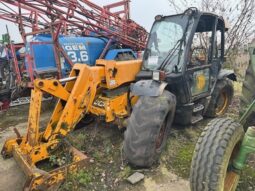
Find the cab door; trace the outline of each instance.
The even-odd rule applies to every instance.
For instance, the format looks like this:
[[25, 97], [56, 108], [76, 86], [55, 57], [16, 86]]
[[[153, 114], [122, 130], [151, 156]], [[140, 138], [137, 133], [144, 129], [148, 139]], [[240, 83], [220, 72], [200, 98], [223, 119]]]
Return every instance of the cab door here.
[[214, 16], [208, 15], [201, 15], [196, 31], [194, 35], [189, 55], [190, 57], [189, 62], [187, 65], [187, 78], [190, 88], [190, 92], [193, 101], [199, 98], [209, 96], [216, 80], [215, 78], [216, 76], [211, 68], [219, 65], [217, 59], [215, 59], [217, 42], [216, 37], [216, 31], [218, 22], [218, 18]]

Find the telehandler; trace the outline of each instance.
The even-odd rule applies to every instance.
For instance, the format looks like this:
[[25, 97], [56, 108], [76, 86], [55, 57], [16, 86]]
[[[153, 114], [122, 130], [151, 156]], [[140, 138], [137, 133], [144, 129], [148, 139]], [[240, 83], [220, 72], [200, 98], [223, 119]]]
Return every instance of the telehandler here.
[[[201, 12], [194, 8], [189, 8], [182, 14], [167, 16], [156, 16], [150, 34], [146, 49], [142, 60], [114, 61], [101, 59], [96, 61], [96, 66], [91, 66], [79, 64], [74, 65], [68, 78], [59, 80], [53, 79], [36, 79], [32, 92], [28, 123], [27, 134], [23, 136], [16, 130], [17, 138], [11, 138], [6, 141], [2, 150], [2, 157], [7, 158], [13, 156], [28, 176], [24, 190], [46, 190], [63, 181], [68, 172], [72, 172], [85, 165], [89, 158], [70, 146], [71, 162], [52, 171], [46, 172], [38, 167], [39, 163], [48, 159], [63, 142], [65, 136], [74, 129], [77, 123], [87, 114], [91, 114], [109, 123], [116, 123], [120, 129], [125, 127], [123, 150], [126, 160], [132, 165], [142, 167], [150, 167], [159, 157], [165, 145], [173, 121], [181, 125], [193, 124], [203, 119], [203, 116], [214, 117], [224, 113], [231, 101], [233, 94], [233, 88], [230, 80], [236, 80], [233, 72], [222, 69], [224, 58], [224, 34], [227, 29], [224, 19], [214, 14]], [[59, 99], [46, 127], [39, 128], [41, 101], [43, 93], [48, 93]]]
[[[190, 175], [190, 183], [192, 191], [233, 191], [237, 188], [241, 172], [244, 168], [247, 160], [250, 154], [255, 153], [255, 91], [254, 87], [255, 77], [255, 44], [254, 42], [249, 45], [250, 62], [248, 66], [243, 84], [241, 102], [240, 104], [241, 108], [240, 117], [239, 121], [229, 118], [217, 118], [208, 123], [208, 124], [202, 133], [197, 142], [193, 156]], [[254, 185], [252, 189], [255, 189]]]

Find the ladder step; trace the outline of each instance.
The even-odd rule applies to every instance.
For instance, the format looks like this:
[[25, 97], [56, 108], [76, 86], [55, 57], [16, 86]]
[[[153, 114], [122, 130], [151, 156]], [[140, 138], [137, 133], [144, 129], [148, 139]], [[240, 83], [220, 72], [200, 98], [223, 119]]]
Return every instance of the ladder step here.
[[191, 123], [192, 125], [202, 120], [203, 120], [203, 116], [201, 115], [193, 115], [191, 119]]
[[204, 105], [200, 104], [196, 104], [193, 109], [193, 113], [196, 113], [203, 110], [204, 109]]

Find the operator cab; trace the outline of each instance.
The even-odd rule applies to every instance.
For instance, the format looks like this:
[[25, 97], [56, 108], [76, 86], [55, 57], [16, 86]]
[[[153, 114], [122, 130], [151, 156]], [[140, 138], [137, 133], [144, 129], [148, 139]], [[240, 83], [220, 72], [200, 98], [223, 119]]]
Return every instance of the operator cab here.
[[[143, 65], [145, 69], [154, 70], [163, 70], [168, 73], [178, 73], [183, 71], [186, 67], [186, 61], [192, 61], [203, 54], [204, 58], [201, 60], [208, 61], [213, 58], [212, 56], [221, 58], [223, 62], [224, 56], [224, 48], [220, 48], [224, 45], [224, 33], [227, 29], [224, 22], [223, 18], [211, 13], [200, 12], [195, 8], [190, 8], [182, 14], [167, 16], [156, 16], [155, 21], [152, 27], [145, 52], [144, 51]], [[215, 51], [217, 50], [222, 50], [219, 52]]]
[[[185, 13], [169, 16], [156, 16], [155, 21], [152, 27], [144, 54], [143, 59], [143, 69], [137, 76], [137, 80], [144, 79], [152, 79], [159, 82], [167, 82], [166, 89], [175, 95], [177, 100], [177, 109], [191, 104], [195, 105], [202, 102], [203, 103], [208, 102], [216, 84], [224, 59], [224, 34], [227, 29], [223, 18], [212, 13], [202, 12], [199, 11], [195, 8], [190, 8], [183, 12]], [[158, 79], [154, 79], [155, 75]], [[158, 75], [154, 74], [159, 73]]]
[[[165, 81], [169, 83], [174, 83], [182, 81], [184, 89], [180, 91], [179, 85], [177, 89], [171, 86], [171, 89], [178, 94], [182, 94], [189, 95], [179, 97], [181, 102], [185, 103], [189, 102], [191, 97], [194, 97], [202, 93], [209, 94], [211, 89], [215, 82], [219, 71], [224, 60], [224, 34], [227, 29], [223, 18], [212, 13], [202, 12], [199, 11], [195, 8], [189, 8], [184, 13], [170, 16], [156, 16], [155, 21], [152, 27], [143, 59], [143, 69], [142, 73], [145, 74], [145, 71], [163, 71], [166, 77]], [[146, 74], [146, 78], [151, 75]], [[199, 85], [200, 89], [196, 89]], [[138, 78], [141, 77], [138, 73]], [[196, 78], [200, 79], [198, 82]]]

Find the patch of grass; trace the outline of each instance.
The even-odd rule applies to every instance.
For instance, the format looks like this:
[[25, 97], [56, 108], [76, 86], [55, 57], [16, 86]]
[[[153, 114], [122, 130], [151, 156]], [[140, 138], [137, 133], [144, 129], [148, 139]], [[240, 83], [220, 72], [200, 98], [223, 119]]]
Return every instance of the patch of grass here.
[[81, 170], [79, 171], [72, 176], [74, 176], [74, 180], [75, 179], [80, 183], [78, 184], [85, 185], [91, 182], [92, 180], [93, 174], [89, 172], [84, 170]]
[[68, 141], [70, 141], [72, 145], [73, 145], [79, 150], [83, 150], [84, 143], [85, 141], [88, 137], [86, 133], [82, 132], [76, 133], [76, 132], [73, 134], [69, 134], [67, 137]]
[[131, 172], [132, 174], [132, 168], [131, 170], [130, 166], [125, 166], [123, 170], [121, 172], [120, 170], [119, 177], [122, 179], [126, 179], [129, 175], [130, 177]]
[[194, 147], [194, 144], [185, 144], [184, 147], [180, 148], [176, 155], [174, 160], [173, 161], [173, 166], [175, 166], [175, 173], [180, 176], [184, 178], [188, 178], [189, 176], [190, 168], [190, 164], [191, 164]]
[[[72, 132], [68, 135], [68, 139], [72, 145], [83, 151], [86, 155], [90, 157], [89, 163], [84, 167], [85, 175], [84, 174], [77, 176], [70, 176], [61, 187], [60, 191], [61, 190], [101, 190], [108, 191], [117, 190], [118, 185], [129, 175], [131, 170], [130, 167], [121, 168], [122, 166], [121, 155], [122, 135], [117, 128], [111, 127], [112, 128], [96, 127], [94, 123], [83, 128], [78, 129]], [[99, 126], [103, 126], [101, 122]]]
[[[167, 148], [163, 153], [163, 154], [161, 158], [162, 163], [166, 164], [166, 167], [171, 171], [183, 178], [189, 178], [190, 166], [192, 159], [193, 153], [196, 142], [202, 130], [199, 126], [195, 128], [189, 128], [181, 130], [173, 130], [171, 134], [167, 144]], [[205, 123], [200, 123], [201, 127], [205, 125]]]
[[84, 170], [80, 170], [75, 173], [69, 175], [64, 183], [61, 187], [60, 190], [65, 190], [63, 191], [72, 190], [76, 190], [81, 187], [87, 187], [92, 180], [94, 175], [93, 174], [91, 171]]
[[255, 189], [255, 172], [254, 168], [252, 168], [248, 165], [246, 165], [244, 169], [241, 173], [240, 180], [238, 186], [237, 191], [254, 191]]
[[101, 158], [103, 158], [102, 155], [102, 153], [101, 153], [96, 150], [92, 153], [92, 157], [97, 161], [100, 161]]
[[[169, 169], [179, 176], [183, 178], [188, 178], [189, 176], [190, 166], [192, 158], [194, 148], [194, 144], [192, 143], [182, 143], [181, 146], [179, 142], [179, 146], [177, 140], [176, 139], [174, 142], [176, 142], [175, 143], [170, 145], [168, 149], [172, 149], [171, 155], [167, 155], [163, 157], [164, 163], [166, 163], [167, 168]], [[173, 143], [173, 141], [171, 141], [172, 143]]]

